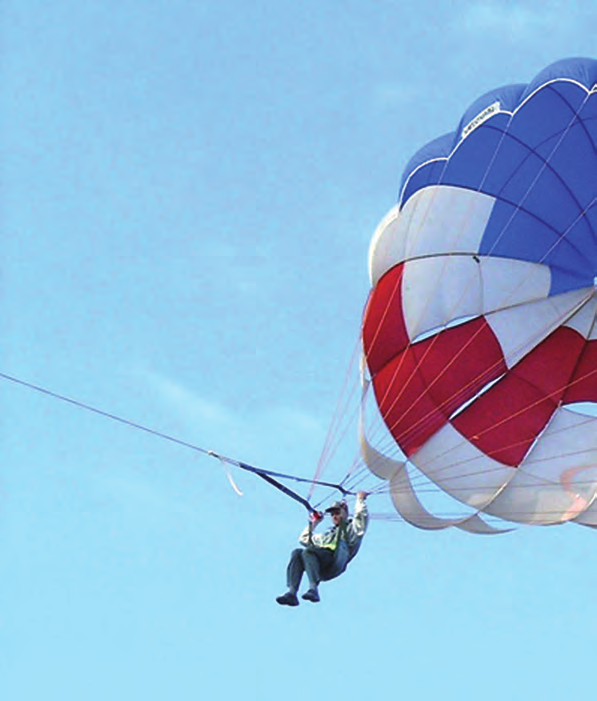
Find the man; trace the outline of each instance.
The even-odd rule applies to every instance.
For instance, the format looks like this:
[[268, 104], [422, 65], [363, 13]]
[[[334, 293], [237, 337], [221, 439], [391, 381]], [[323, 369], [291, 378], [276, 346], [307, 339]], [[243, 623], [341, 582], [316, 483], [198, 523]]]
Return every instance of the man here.
[[302, 577], [305, 570], [309, 579], [309, 589], [303, 594], [302, 599], [315, 603], [320, 601], [318, 586], [321, 581], [327, 581], [340, 575], [357, 553], [368, 525], [369, 516], [366, 504], [367, 492], [358, 492], [356, 501], [354, 517], [350, 520], [346, 502], [342, 501], [335, 503], [325, 511], [331, 514], [333, 527], [323, 534], [315, 534], [314, 529], [324, 516], [317, 511], [312, 514], [308, 525], [301, 534], [299, 541], [303, 547], [294, 550], [291, 555], [287, 570], [287, 581], [288, 591], [275, 599], [280, 605], [295, 606], [299, 604], [297, 594]]

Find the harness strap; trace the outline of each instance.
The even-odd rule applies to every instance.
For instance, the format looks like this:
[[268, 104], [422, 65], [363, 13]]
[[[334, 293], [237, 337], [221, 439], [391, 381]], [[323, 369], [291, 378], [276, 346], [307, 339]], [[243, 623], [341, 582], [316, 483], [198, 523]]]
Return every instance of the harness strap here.
[[[309, 513], [315, 513], [316, 511], [307, 500], [296, 493], [264, 472], [258, 471], [250, 470], [259, 477], [279, 490], [304, 506]], [[247, 468], [240, 462], [239, 466], [242, 468]]]

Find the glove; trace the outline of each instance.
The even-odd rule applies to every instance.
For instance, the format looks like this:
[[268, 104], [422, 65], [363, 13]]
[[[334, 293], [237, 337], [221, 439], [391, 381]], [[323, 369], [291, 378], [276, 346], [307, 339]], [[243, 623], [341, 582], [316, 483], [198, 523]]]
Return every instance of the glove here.
[[315, 525], [319, 523], [324, 518], [324, 514], [323, 513], [318, 511], [313, 511], [315, 512], [311, 512], [309, 519], [312, 524]]

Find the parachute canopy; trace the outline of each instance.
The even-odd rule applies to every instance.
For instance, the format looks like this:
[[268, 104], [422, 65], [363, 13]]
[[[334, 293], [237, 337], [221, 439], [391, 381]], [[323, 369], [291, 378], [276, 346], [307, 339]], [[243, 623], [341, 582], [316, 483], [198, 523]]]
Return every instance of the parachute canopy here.
[[[549, 66], [527, 85], [510, 85], [485, 94], [466, 111], [456, 130], [428, 144], [412, 158], [404, 174], [400, 200], [379, 225], [370, 247], [371, 294], [363, 317], [362, 338], [367, 383], [371, 384], [377, 410], [392, 438], [394, 450], [377, 451], [363, 438], [363, 455], [372, 472], [389, 482], [394, 504], [404, 518], [425, 529], [456, 525], [479, 533], [492, 531], [481, 514], [514, 523], [549, 524], [571, 521], [597, 527], [597, 104], [597, 60], [571, 58]], [[464, 516], [452, 519], [432, 517], [424, 508], [402, 462], [392, 458], [397, 444], [402, 458], [468, 509]]]

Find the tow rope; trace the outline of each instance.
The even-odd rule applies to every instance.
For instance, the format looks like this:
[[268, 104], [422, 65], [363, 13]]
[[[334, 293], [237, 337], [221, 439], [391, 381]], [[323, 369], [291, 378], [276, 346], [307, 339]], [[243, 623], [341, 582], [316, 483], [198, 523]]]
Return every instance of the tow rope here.
[[[339, 484], [310, 479], [263, 469], [248, 464], [222, 455], [180, 439], [103, 410], [73, 398], [62, 395], [43, 387], [0, 372], [0, 378], [66, 403], [78, 408], [97, 414], [109, 419], [179, 445], [217, 458], [223, 463], [232, 465], [256, 475], [283, 493], [304, 506], [310, 514], [317, 511], [306, 499], [280, 482], [276, 478], [285, 479], [308, 484], [336, 489], [344, 495], [354, 495], [355, 492], [348, 490]], [[235, 484], [229, 471], [228, 478], [232, 486], [239, 495], [243, 495]]]

